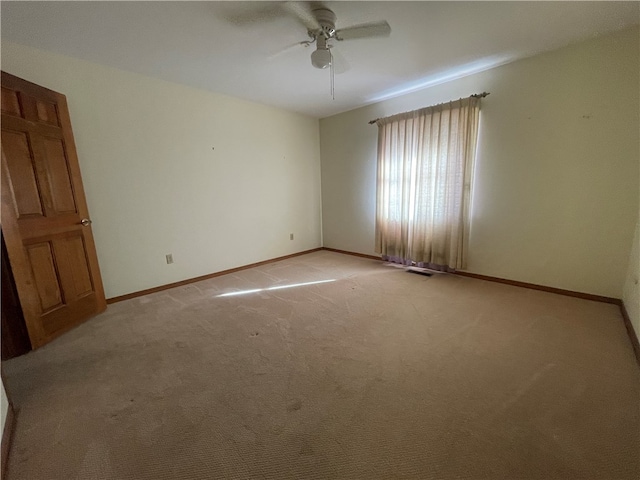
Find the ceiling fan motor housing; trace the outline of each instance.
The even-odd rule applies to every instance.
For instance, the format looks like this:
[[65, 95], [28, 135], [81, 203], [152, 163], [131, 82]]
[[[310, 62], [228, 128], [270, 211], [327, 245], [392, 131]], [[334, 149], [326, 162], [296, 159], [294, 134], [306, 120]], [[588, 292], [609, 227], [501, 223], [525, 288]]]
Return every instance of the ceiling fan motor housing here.
[[336, 19], [336, 15], [331, 10], [323, 8], [313, 10], [313, 13], [318, 22], [321, 26], [321, 31], [316, 33], [319, 35], [322, 34], [325, 38], [329, 39], [334, 37], [336, 29], [335, 26]]

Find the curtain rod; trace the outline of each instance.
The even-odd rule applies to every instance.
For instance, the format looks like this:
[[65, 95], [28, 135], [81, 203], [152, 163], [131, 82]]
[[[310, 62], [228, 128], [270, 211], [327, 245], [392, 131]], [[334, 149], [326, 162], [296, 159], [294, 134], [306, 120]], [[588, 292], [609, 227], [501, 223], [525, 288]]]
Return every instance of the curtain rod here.
[[[490, 94], [489, 92], [481, 92], [483, 93], [469, 95], [471, 96], [469, 97], [478, 98], [484, 98]], [[375, 124], [381, 118], [377, 118], [368, 122], [371, 126], [371, 124]]]

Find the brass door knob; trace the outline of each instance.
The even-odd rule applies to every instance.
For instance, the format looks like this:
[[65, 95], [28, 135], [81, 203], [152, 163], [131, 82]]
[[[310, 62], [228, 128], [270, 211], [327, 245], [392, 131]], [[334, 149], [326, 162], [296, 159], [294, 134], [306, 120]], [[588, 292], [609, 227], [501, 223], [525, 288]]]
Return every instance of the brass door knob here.
[[86, 218], [81, 220], [81, 224], [86, 227], [92, 224], [92, 221], [89, 219]]

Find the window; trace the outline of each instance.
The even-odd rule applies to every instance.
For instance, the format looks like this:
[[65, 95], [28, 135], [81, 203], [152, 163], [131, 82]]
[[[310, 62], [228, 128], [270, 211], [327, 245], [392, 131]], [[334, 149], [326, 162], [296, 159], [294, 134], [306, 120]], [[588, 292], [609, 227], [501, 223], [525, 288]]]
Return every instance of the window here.
[[471, 185], [478, 133], [480, 98], [473, 96], [467, 98], [377, 120], [378, 128], [378, 163], [376, 225], [376, 252], [395, 261], [422, 264], [435, 268], [461, 269], [465, 267], [468, 241]]

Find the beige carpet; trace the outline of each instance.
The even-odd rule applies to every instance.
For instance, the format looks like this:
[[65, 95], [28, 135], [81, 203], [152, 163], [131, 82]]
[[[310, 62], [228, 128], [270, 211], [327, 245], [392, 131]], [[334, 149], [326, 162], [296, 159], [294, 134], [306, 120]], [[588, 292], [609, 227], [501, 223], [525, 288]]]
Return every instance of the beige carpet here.
[[[513, 479], [640, 479], [640, 374], [617, 306], [609, 305], [456, 276], [421, 277], [377, 262], [325, 251], [319, 252], [111, 305], [108, 311], [35, 352], [4, 363], [8, 387], [19, 411], [7, 479]], [[229, 292], [328, 280], [335, 281], [221, 297]]]

